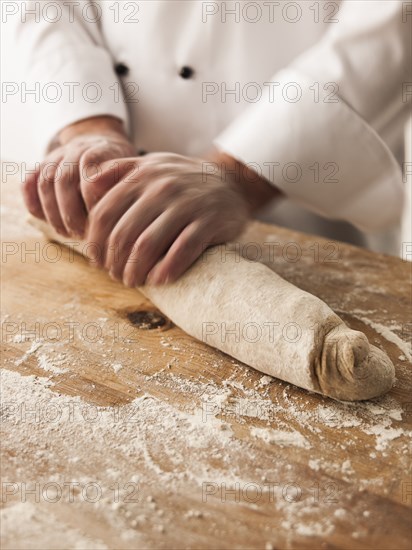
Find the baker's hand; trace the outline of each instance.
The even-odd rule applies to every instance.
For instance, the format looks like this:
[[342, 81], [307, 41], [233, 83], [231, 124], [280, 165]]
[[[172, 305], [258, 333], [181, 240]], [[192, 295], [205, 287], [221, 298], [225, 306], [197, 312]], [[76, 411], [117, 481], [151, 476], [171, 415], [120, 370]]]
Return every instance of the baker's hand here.
[[[36, 217], [47, 220], [57, 232], [65, 236], [83, 237], [88, 211], [107, 190], [101, 186], [97, 187], [93, 175], [102, 162], [112, 159], [129, 157], [135, 154], [134, 148], [123, 132], [119, 122], [115, 119], [107, 121], [110, 117], [99, 119], [89, 119], [67, 128], [60, 140], [63, 144], [51, 151], [40, 165], [37, 171], [33, 173], [24, 181], [22, 190], [26, 206], [30, 213]], [[107, 119], [104, 124], [102, 119]]]
[[[168, 153], [154, 153], [141, 157], [105, 163], [100, 178], [101, 184], [111, 188], [90, 212], [87, 234], [89, 257], [94, 263], [109, 270], [112, 277], [131, 287], [147, 284], [160, 284], [176, 280], [200, 255], [209, 245], [221, 243], [234, 239], [242, 230], [249, 216], [247, 202], [235, 184], [218, 169], [212, 175], [205, 170], [205, 161]], [[114, 185], [108, 182], [119, 181]]]

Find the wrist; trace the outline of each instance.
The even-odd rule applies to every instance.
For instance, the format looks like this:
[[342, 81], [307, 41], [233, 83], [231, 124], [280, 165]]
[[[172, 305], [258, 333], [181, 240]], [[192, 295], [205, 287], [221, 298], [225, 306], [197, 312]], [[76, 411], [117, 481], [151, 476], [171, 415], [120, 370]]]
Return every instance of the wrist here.
[[222, 180], [234, 186], [243, 197], [251, 214], [271, 200], [282, 195], [282, 194], [272, 183], [261, 176], [255, 171], [233, 157], [216, 149], [205, 156], [209, 162], [216, 163], [221, 173]]
[[130, 144], [130, 141], [125, 131], [121, 120], [111, 116], [100, 116], [81, 120], [70, 125], [61, 130], [58, 136], [58, 139], [61, 145], [65, 145], [76, 138], [84, 136], [96, 136], [100, 137], [104, 136]]

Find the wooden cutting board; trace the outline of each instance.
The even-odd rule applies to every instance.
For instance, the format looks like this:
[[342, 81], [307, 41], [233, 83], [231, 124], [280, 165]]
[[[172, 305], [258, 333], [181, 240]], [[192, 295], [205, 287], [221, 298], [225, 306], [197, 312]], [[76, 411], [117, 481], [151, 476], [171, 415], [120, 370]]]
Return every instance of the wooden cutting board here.
[[410, 510], [412, 502], [409, 447], [412, 433], [411, 366], [411, 264], [398, 259], [268, 225], [252, 223], [238, 243], [244, 253], [265, 263], [294, 284], [320, 297], [353, 328], [364, 331], [371, 342], [388, 352], [396, 368], [397, 384], [386, 397], [359, 404], [339, 403], [269, 378], [185, 335], [138, 292], [123, 287], [68, 250], [48, 242], [26, 223], [16, 179], [3, 182], [2, 261], [2, 413], [2, 548], [364, 548], [411, 548]]

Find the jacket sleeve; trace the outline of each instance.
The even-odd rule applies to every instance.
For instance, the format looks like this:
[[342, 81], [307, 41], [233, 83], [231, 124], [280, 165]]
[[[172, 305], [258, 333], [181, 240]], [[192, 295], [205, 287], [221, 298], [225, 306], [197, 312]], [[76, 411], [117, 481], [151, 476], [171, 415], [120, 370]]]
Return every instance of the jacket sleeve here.
[[[273, 77], [276, 87], [265, 86], [265, 94], [259, 102], [248, 107], [215, 140], [215, 146], [258, 171], [292, 199], [324, 217], [348, 221], [364, 231], [374, 231], [390, 227], [399, 222], [403, 201], [403, 187], [400, 167], [390, 149], [389, 129], [395, 120], [398, 133], [402, 132], [408, 109], [405, 97], [405, 86], [411, 79], [411, 14], [407, 17], [404, 2], [380, 0], [376, 1], [349, 1], [342, 4], [338, 16], [340, 22], [333, 24], [322, 40]], [[276, 89], [276, 101], [270, 95]]]
[[102, 115], [109, 115], [119, 118], [127, 124], [127, 112], [120, 84], [114, 69], [114, 61], [105, 46], [100, 28], [101, 8], [98, 3], [89, 1], [52, 3], [59, 6], [57, 12], [45, 12], [41, 2], [29, 0], [21, 3], [13, 25], [14, 40], [21, 62], [22, 75], [21, 90], [22, 96], [28, 102], [33, 102], [31, 126], [31, 132], [40, 151], [45, 152], [57, 133], [66, 126], [82, 119]]

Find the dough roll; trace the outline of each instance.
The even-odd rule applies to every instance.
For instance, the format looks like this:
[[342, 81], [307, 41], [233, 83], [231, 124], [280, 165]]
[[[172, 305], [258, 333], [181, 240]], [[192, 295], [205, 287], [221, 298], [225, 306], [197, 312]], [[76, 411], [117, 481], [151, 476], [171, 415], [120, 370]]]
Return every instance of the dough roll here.
[[[387, 355], [369, 342], [362, 332], [351, 330], [323, 301], [289, 283], [264, 265], [227, 252], [227, 247], [218, 246], [207, 250], [187, 272], [176, 282], [161, 286], [146, 286], [138, 288], [163, 313], [185, 332], [261, 372], [306, 389], [343, 401], [364, 400], [378, 396], [388, 391], [394, 383], [394, 367]], [[67, 245], [68, 240], [54, 232], [48, 224], [32, 218], [31, 223], [42, 231], [48, 238]]]

